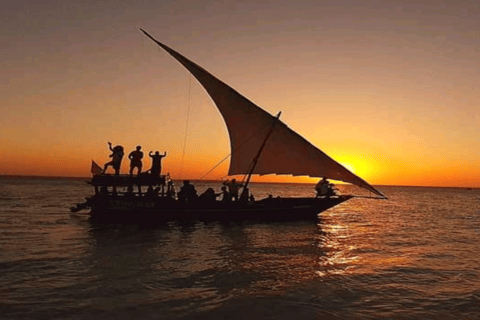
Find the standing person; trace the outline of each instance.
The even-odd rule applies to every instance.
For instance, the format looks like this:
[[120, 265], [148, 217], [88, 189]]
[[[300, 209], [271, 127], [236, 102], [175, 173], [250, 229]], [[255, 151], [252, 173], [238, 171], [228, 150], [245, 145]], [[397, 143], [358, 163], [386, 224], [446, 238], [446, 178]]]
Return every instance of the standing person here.
[[136, 167], [138, 169], [137, 174], [139, 176], [141, 172], [142, 168], [142, 164], [143, 152], [139, 150], [141, 150], [141, 146], [137, 146], [135, 150], [130, 153], [128, 157], [130, 160], [130, 175], [133, 175], [133, 171]]
[[152, 150], [151, 152], [150, 150], [149, 155], [152, 159], [152, 166], [150, 170], [150, 173], [153, 175], [159, 176], [161, 173], [161, 162], [162, 158], [166, 156], [166, 150], [163, 155], [160, 155], [158, 150], [157, 152], [156, 150], [155, 154], [152, 155]]
[[105, 173], [108, 167], [112, 166], [115, 171], [115, 175], [119, 175], [121, 163], [122, 160], [124, 155], [124, 151], [123, 146], [119, 145], [118, 145], [113, 148], [112, 147], [112, 143], [108, 141], [109, 148], [111, 152], [113, 153], [108, 156], [113, 159], [112, 160], [104, 165], [103, 172], [104, 173]]
[[239, 188], [243, 186], [241, 183], [237, 183], [235, 178], [230, 181], [228, 180], [223, 183], [223, 185], [227, 186], [229, 189], [229, 191], [230, 197], [236, 201], [238, 201], [239, 197], [238, 192], [239, 194]]

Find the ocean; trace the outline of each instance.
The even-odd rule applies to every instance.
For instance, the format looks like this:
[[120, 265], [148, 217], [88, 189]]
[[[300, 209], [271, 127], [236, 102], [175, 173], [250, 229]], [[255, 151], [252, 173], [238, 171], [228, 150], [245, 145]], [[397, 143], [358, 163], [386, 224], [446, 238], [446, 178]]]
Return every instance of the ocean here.
[[[69, 208], [93, 192], [83, 179], [27, 178], [0, 177], [0, 319], [444, 319], [480, 319], [480, 189], [408, 187], [378, 187], [390, 198], [386, 200], [355, 198], [320, 214], [318, 220], [289, 223], [258, 223], [172, 222], [150, 228], [135, 226], [93, 226], [85, 213], [69, 213]], [[251, 189], [258, 199], [271, 193], [287, 196], [312, 196], [312, 185], [270, 184], [254, 184]], [[200, 191], [211, 184], [203, 183], [196, 187]], [[348, 186], [338, 186], [345, 193]]]

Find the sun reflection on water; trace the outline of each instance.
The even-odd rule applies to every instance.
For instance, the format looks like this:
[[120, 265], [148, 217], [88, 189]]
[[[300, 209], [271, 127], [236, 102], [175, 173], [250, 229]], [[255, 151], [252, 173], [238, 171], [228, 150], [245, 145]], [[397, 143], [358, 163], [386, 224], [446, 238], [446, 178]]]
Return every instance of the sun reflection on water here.
[[363, 204], [358, 206], [355, 200], [351, 202], [322, 214], [322, 223], [319, 227], [319, 234], [317, 237], [317, 246], [323, 250], [323, 254], [318, 257], [316, 275], [320, 277], [327, 277], [335, 275], [349, 275], [372, 274], [376, 273], [380, 270], [402, 265], [408, 265], [412, 260], [411, 256], [400, 251], [394, 252], [389, 252], [385, 245], [379, 241], [378, 234], [381, 232], [386, 233], [395, 226], [370, 215]]

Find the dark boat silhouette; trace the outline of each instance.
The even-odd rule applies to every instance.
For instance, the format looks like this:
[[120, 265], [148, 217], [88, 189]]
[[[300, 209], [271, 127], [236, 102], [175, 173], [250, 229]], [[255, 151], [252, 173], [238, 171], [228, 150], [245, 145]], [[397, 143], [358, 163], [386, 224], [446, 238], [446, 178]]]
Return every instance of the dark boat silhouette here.
[[[195, 77], [211, 97], [224, 119], [230, 137], [231, 155], [228, 175], [245, 175], [243, 194], [248, 196], [248, 185], [252, 175], [278, 174], [298, 176], [323, 177], [353, 184], [368, 190], [381, 198], [386, 198], [381, 192], [331, 158], [287, 126], [279, 119], [280, 113], [276, 116], [271, 115], [201, 67], [174, 50], [156, 40], [145, 31], [141, 29], [144, 34], [170, 54]], [[90, 182], [95, 188], [95, 195], [89, 197], [85, 203], [73, 207], [72, 212], [90, 208], [92, 219], [108, 222], [152, 222], [176, 219], [249, 220], [292, 220], [317, 219], [317, 214], [354, 197], [353, 195], [337, 195], [333, 194], [308, 198], [300, 198], [270, 197], [253, 201], [244, 196], [243, 201], [224, 202], [220, 201], [203, 201], [199, 198], [185, 202], [177, 199], [166, 188], [169, 177], [145, 175], [137, 177], [122, 175], [94, 175]], [[140, 190], [141, 186], [156, 186], [162, 190], [153, 197], [137, 193], [116, 193], [117, 187], [130, 187], [135, 186]]]

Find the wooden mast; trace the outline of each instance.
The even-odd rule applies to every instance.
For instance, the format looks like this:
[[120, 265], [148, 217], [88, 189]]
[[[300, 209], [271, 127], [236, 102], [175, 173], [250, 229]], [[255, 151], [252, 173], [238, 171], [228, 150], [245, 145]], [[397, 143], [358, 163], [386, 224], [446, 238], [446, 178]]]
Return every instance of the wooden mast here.
[[247, 178], [243, 188], [243, 190], [240, 198], [242, 198], [242, 196], [248, 195], [248, 188], [247, 188], [254, 170], [257, 164], [259, 158], [265, 146], [267, 141], [271, 135], [273, 131], [275, 126], [279, 119], [281, 114], [281, 112], [279, 112], [275, 118], [270, 129], [265, 138], [257, 153], [252, 162], [251, 167], [247, 175]]

